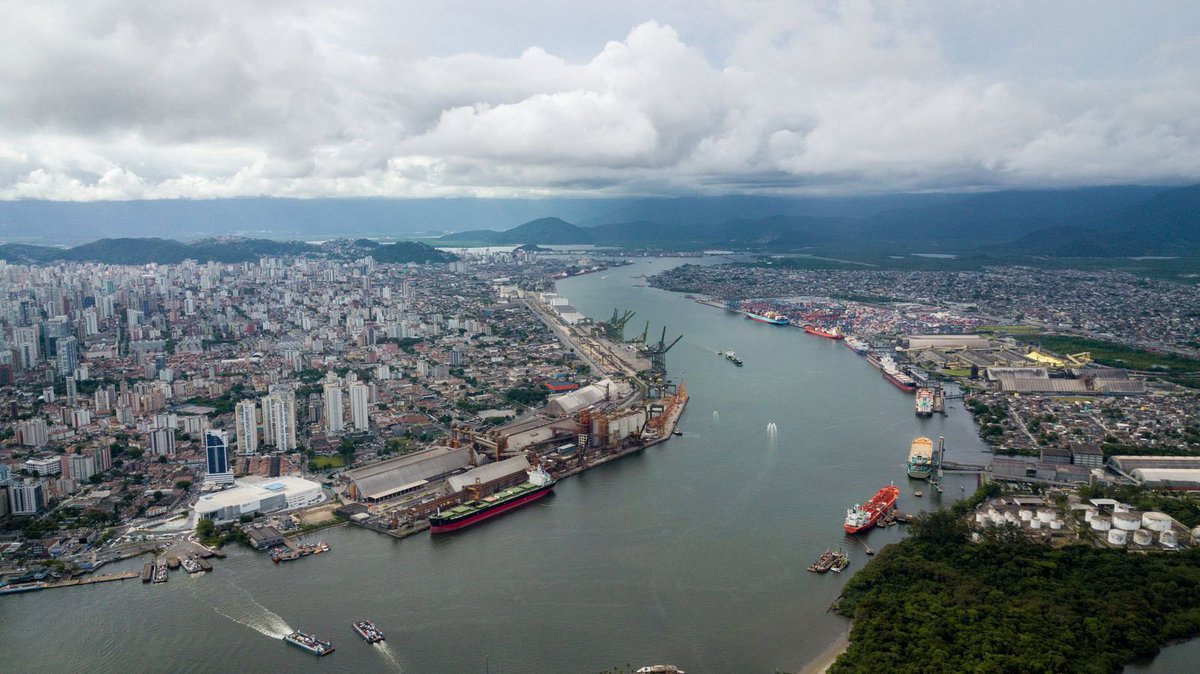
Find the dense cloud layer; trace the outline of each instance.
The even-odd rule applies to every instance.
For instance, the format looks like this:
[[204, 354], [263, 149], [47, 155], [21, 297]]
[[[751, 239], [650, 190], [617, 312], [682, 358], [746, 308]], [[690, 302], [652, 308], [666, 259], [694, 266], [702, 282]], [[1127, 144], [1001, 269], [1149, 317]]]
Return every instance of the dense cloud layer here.
[[[0, 198], [107, 199], [241, 196], [661, 194], [785, 191], [837, 192], [1200, 180], [1200, 22], [1186, 4], [1137, 6], [1125, 22], [1094, 17], [1095, 6], [1080, 5], [1078, 20], [1042, 15], [1041, 6], [972, 4], [978, 16], [952, 6], [800, 2], [665, 3], [654, 11], [618, 2], [593, 24], [533, 0], [507, 14], [478, 3], [360, 3], [333, 10], [324, 3], [100, 2], [0, 3]], [[479, 37], [486, 32], [508, 35], [506, 43]], [[601, 34], [625, 20], [625, 33]], [[391, 5], [422, 5], [424, 14]]]

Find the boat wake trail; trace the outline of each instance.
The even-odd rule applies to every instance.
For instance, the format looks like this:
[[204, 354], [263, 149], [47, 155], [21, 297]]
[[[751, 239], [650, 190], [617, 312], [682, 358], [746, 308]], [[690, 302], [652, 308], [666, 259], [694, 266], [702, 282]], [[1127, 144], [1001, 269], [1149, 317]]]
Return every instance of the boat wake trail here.
[[714, 410], [712, 413], [712, 420], [714, 424], [719, 424], [720, 419], [718, 411]]
[[403, 669], [397, 660], [395, 655], [386, 641], [373, 644], [373, 646], [390, 664], [394, 668], [396, 672], [403, 672]]
[[250, 593], [235, 584], [231, 584], [231, 593], [213, 593], [210, 588], [206, 591], [190, 588], [195, 596], [221, 616], [255, 630], [268, 637], [279, 639], [295, 631], [281, 616], [268, 609], [252, 597]]

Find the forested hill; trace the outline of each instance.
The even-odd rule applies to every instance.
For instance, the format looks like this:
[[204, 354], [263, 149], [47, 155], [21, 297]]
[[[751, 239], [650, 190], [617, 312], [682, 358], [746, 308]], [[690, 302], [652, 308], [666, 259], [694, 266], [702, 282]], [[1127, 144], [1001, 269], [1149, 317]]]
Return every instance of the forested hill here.
[[836, 674], [867, 671], [896, 673], [965, 672], [1119, 672], [1125, 662], [1155, 655], [1168, 641], [1200, 635], [1200, 550], [1194, 548], [1171, 553], [1132, 554], [1126, 551], [1079, 545], [1058, 549], [1028, 541], [1023, 533], [998, 534], [979, 544], [970, 543], [967, 525], [961, 514], [945, 510], [922, 515], [911, 527], [911, 538], [887, 547], [848, 583], [836, 609], [853, 620], [849, 646], [829, 671]]
[[371, 256], [380, 262], [416, 263], [453, 261], [457, 257], [419, 242], [401, 242], [384, 246], [369, 240], [336, 240], [318, 244], [290, 241], [232, 238], [207, 239], [191, 243], [159, 238], [127, 238], [105, 239], [69, 248], [14, 244], [0, 245], [0, 259], [13, 263], [38, 264], [65, 261], [139, 265], [152, 263], [173, 264], [189, 259], [203, 263], [208, 261], [228, 263], [254, 261], [267, 256], [306, 255], [317, 257], [353, 258]]

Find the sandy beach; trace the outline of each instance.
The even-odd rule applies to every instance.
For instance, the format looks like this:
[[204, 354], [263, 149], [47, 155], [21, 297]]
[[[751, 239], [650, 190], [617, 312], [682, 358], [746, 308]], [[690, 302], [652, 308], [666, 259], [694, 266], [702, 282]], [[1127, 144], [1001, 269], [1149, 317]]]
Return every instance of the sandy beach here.
[[849, 630], [847, 630], [815, 658], [798, 670], [798, 674], [824, 674], [834, 662], [838, 656], [848, 648], [849, 644]]

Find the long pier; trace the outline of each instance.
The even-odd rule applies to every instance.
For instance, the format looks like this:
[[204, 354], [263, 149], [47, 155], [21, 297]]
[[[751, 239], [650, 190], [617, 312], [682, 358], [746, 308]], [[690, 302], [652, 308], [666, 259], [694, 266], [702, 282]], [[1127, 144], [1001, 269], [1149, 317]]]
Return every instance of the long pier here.
[[124, 572], [79, 578], [51, 583], [45, 584], [45, 589], [53, 589], [67, 587], [75, 587], [115, 581], [121, 581], [140, 577], [140, 573], [135, 571]]

